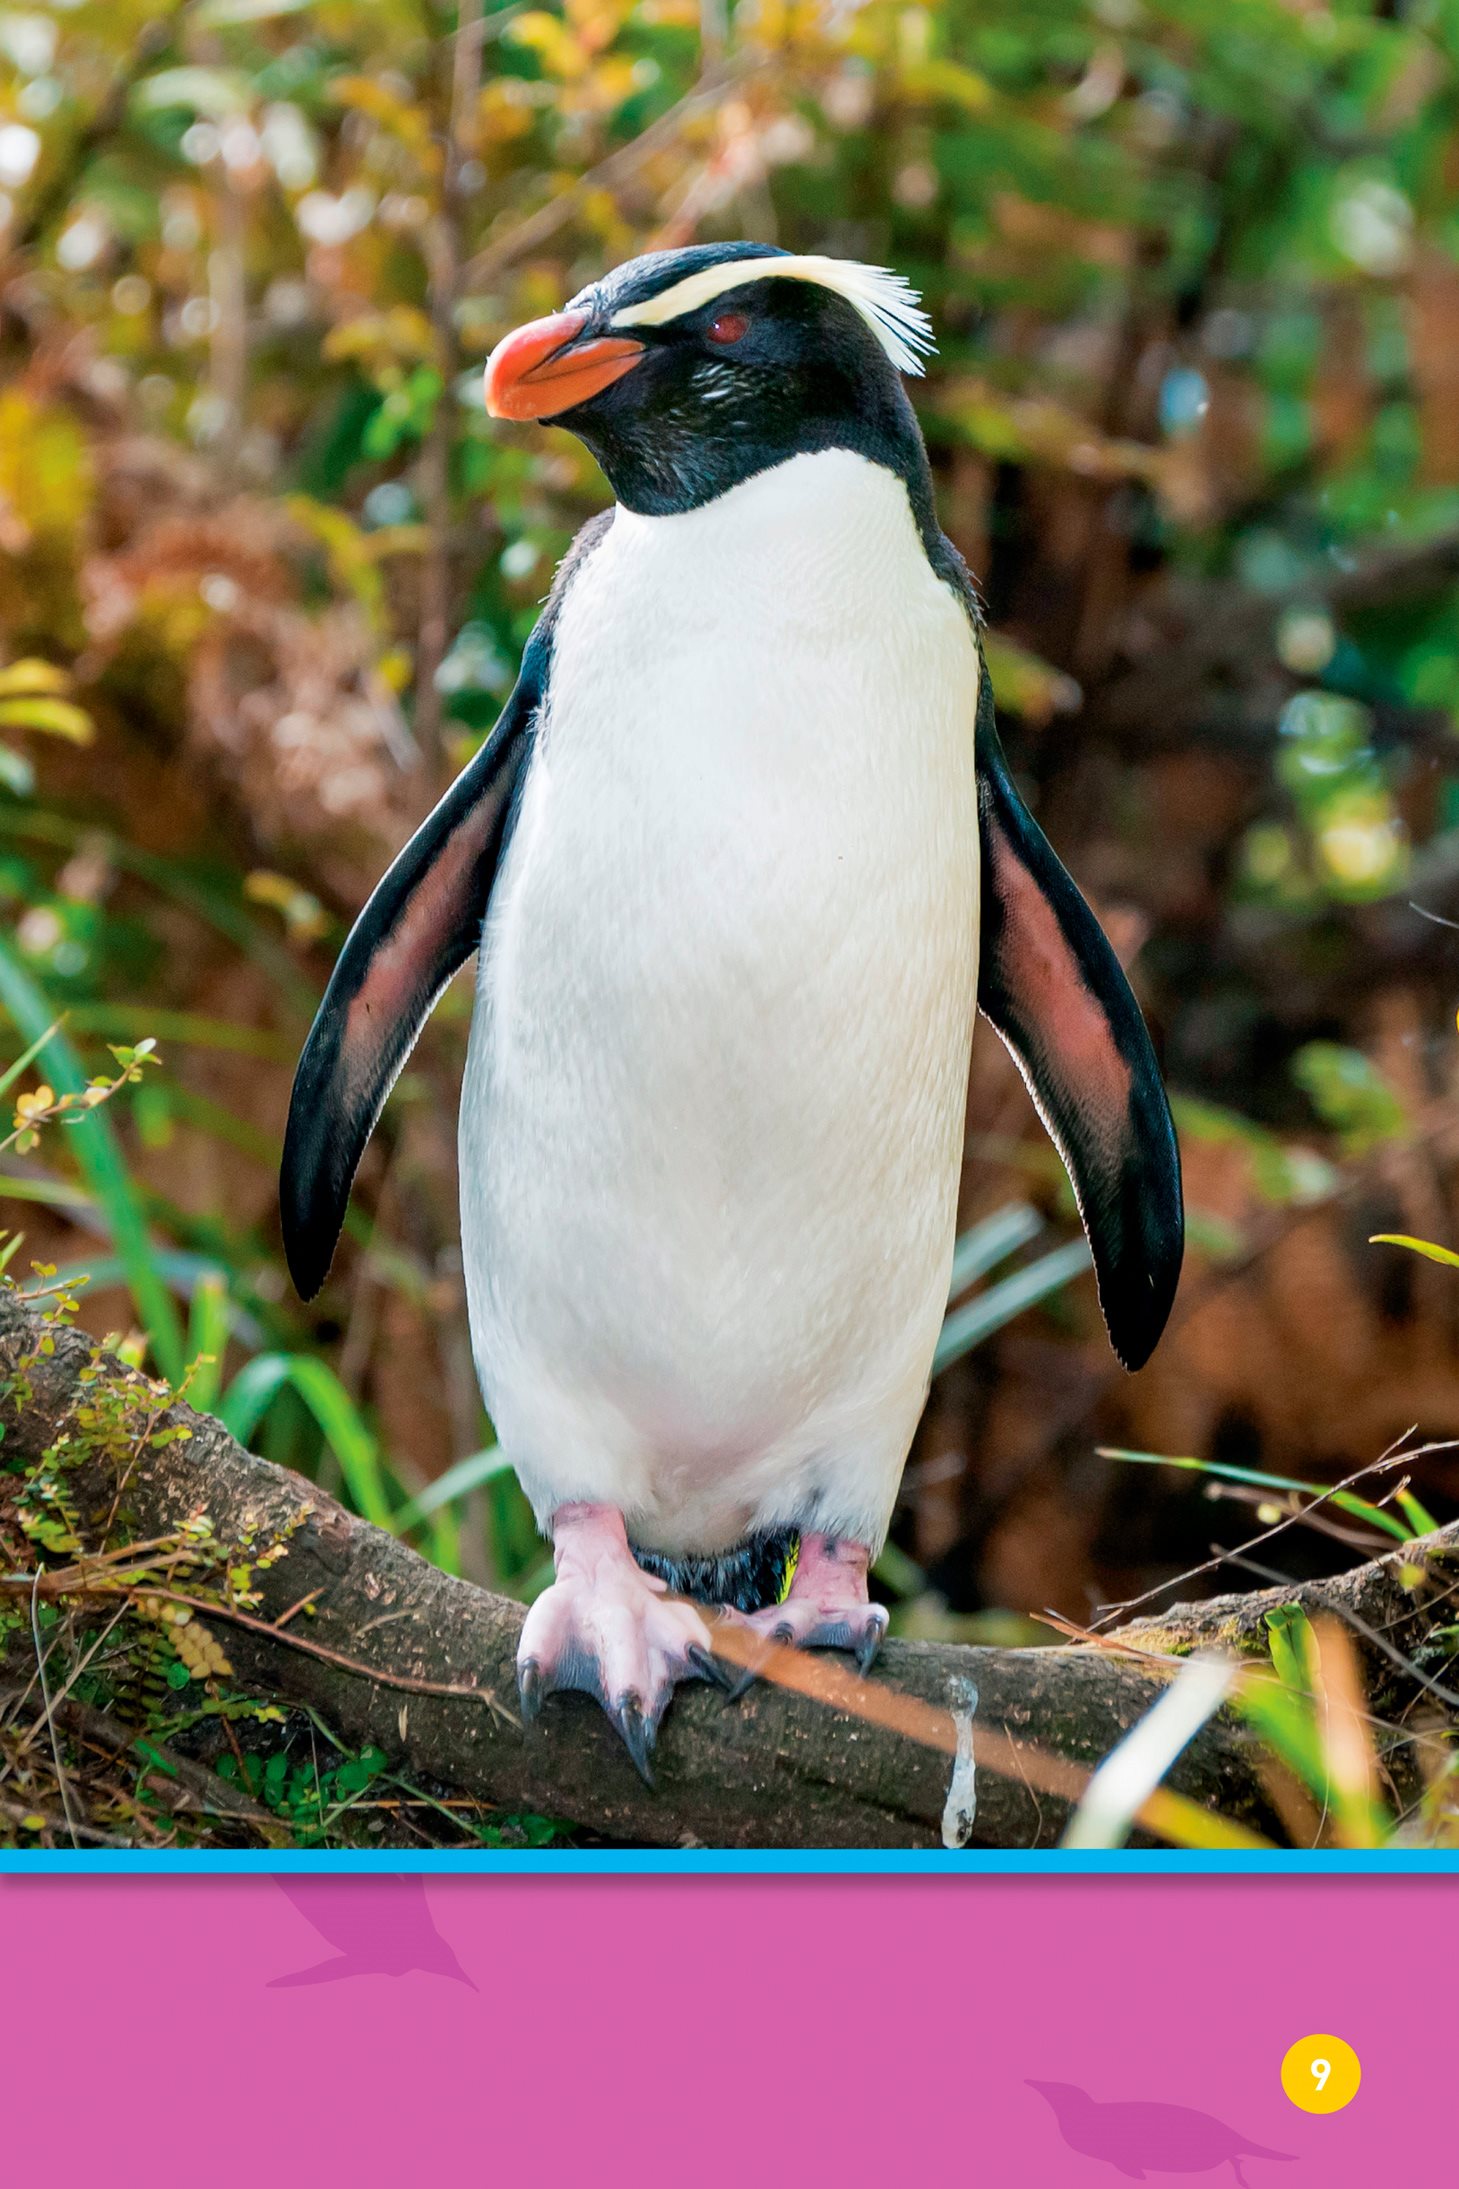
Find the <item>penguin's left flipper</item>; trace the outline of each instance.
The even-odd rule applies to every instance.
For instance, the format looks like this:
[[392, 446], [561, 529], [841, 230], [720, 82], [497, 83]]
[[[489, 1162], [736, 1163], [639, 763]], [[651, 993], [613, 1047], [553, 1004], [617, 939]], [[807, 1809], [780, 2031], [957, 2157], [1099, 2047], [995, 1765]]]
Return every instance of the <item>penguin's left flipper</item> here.
[[983, 898], [979, 1006], [1010, 1050], [1069, 1173], [1092, 1252], [1101, 1307], [1114, 1351], [1127, 1368], [1138, 1369], [1149, 1357], [1168, 1319], [1183, 1261], [1184, 1225], [1179, 1155], [1171, 1114], [1148, 1032], [1128, 981], [1096, 918], [1017, 794], [998, 738], [988, 677], [983, 671], [977, 727]]
[[311, 1299], [325, 1282], [343, 1224], [353, 1178], [383, 1104], [443, 989], [477, 947], [543, 687], [546, 657], [538, 626], [517, 683], [489, 739], [404, 848], [374, 891], [345, 944], [301, 1055], [291, 1098], [280, 1180], [283, 1237], [290, 1274], [302, 1298]]

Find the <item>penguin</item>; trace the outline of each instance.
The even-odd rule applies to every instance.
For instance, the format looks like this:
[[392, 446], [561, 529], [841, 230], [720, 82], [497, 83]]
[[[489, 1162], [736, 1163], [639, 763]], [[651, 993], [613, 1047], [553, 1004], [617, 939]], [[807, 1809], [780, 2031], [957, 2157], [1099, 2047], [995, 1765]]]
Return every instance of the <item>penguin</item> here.
[[1098, 923], [1019, 796], [998, 740], [974, 582], [937, 522], [925, 444], [904, 385], [932, 346], [930, 324], [904, 278], [883, 269], [744, 241], [637, 257], [498, 344], [485, 368], [488, 413], [567, 427], [598, 460], [615, 497], [565, 555], [495, 730], [384, 876], [346, 941], [298, 1064], [284, 1147], [280, 1203], [289, 1270], [306, 1300], [326, 1279], [359, 1159], [389, 1091], [442, 988], [475, 951], [475, 1004], [458, 1119], [462, 1244], [474, 1357], [487, 1409], [554, 1555], [554, 1580], [527, 1611], [517, 1663], [524, 1720], [561, 1688], [597, 1697], [644, 1776], [675, 1684], [727, 1678], [712, 1649], [716, 1617], [800, 1647], [849, 1649], [864, 1674], [888, 1624], [867, 1590], [929, 1383], [953, 1253], [970, 1047], [979, 1009], [1008, 1046], [1068, 1170], [1088, 1237], [1109, 1339], [1128, 1369], [1146, 1361], [1167, 1319], [1184, 1251], [1180, 1165], [1168, 1104], [1140, 1008]]

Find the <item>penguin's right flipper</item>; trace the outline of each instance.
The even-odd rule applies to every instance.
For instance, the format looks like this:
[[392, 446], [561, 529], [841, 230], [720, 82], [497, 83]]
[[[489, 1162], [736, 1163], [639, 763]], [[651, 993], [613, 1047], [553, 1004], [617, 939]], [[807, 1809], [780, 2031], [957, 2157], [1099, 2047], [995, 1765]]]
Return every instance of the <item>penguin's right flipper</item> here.
[[386, 1098], [444, 987], [477, 947], [534, 716], [543, 693], [530, 656], [491, 736], [390, 867], [359, 916], [339, 958], [301, 1056], [292, 1091], [280, 1180], [283, 1238], [290, 1273], [302, 1298], [313, 1298], [325, 1280], [338, 1242], [356, 1169]]
[[519, 679], [485, 745], [401, 852], [372, 895], [347, 939], [301, 1055], [291, 1098], [280, 1180], [283, 1237], [290, 1274], [302, 1298], [311, 1299], [325, 1281], [341, 1231], [354, 1175], [382, 1107], [431, 1010], [452, 977], [477, 948], [547, 683], [556, 617], [569, 581], [612, 524], [609, 510], [585, 525], [560, 567], [544, 611], [525, 650]]

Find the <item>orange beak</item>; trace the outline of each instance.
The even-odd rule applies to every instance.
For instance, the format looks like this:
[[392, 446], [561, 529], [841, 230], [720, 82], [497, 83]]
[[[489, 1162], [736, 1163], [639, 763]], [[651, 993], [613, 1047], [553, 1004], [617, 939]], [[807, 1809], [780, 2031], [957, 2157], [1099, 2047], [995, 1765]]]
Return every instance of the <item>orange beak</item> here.
[[602, 337], [578, 344], [575, 339], [588, 322], [588, 313], [570, 310], [530, 322], [504, 338], [492, 352], [485, 369], [485, 406], [492, 417], [515, 420], [549, 418], [589, 399], [624, 376], [643, 354], [644, 345], [629, 338]]

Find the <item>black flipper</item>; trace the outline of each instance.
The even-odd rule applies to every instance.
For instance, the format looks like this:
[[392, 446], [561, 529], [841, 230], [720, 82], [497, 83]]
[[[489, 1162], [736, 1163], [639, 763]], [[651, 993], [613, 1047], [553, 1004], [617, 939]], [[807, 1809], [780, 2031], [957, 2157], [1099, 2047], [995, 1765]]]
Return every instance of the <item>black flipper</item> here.
[[397, 858], [363, 909], [342, 951], [300, 1058], [292, 1093], [280, 1180], [283, 1237], [290, 1274], [303, 1299], [313, 1298], [329, 1273], [356, 1169], [388, 1094], [442, 991], [477, 947], [548, 678], [555, 626], [567, 586], [613, 523], [611, 508], [584, 525], [560, 566], [549, 597], [524, 653], [519, 679], [486, 743]]
[[313, 1298], [325, 1281], [341, 1231], [354, 1175], [382, 1107], [441, 992], [477, 947], [509, 813], [542, 691], [530, 657], [490, 737], [390, 867], [359, 916], [339, 958], [301, 1055], [292, 1092], [280, 1180], [283, 1239], [290, 1273], [302, 1298]]
[[983, 891], [979, 1004], [1016, 1062], [1069, 1173], [1092, 1252], [1101, 1307], [1113, 1348], [1126, 1368], [1138, 1369], [1149, 1357], [1167, 1321], [1181, 1271], [1184, 1231], [1179, 1155], [1170, 1111], [1146, 1025], [1127, 980], [1097, 920], [1017, 794], [998, 738], [990, 686], [984, 670], [977, 724]]

